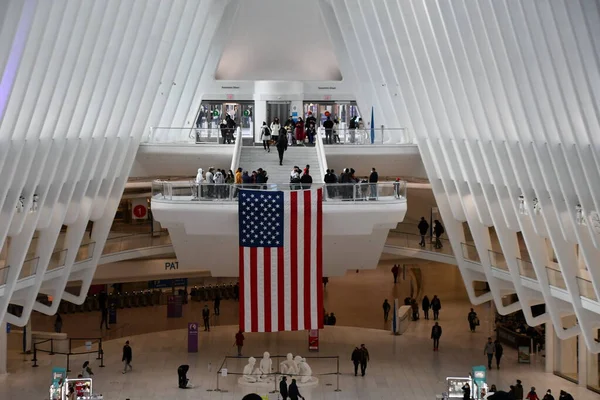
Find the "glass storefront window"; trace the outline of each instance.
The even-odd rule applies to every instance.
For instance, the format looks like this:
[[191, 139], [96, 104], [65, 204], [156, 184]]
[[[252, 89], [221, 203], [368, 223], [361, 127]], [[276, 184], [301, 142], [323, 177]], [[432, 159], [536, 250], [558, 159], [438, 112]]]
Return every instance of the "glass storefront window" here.
[[[559, 376], [574, 382], [578, 383], [579, 352], [578, 354], [579, 348], [578, 337], [576, 336], [565, 340], [561, 340], [555, 337], [554, 362], [554, 373]], [[562, 318], [563, 327], [568, 328], [575, 325], [577, 321], [575, 316], [571, 316]]]
[[[600, 354], [593, 354], [588, 351], [587, 358], [587, 387], [590, 389], [600, 393], [600, 377], [598, 372], [600, 368]], [[600, 342], [600, 330], [598, 330], [596, 340]]]

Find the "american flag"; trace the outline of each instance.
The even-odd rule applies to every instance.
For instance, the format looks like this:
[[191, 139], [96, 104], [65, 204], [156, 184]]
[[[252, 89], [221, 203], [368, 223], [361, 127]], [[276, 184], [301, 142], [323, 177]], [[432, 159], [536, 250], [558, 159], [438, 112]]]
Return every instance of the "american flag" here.
[[313, 190], [282, 191], [241, 190], [239, 197], [239, 227], [240, 329], [245, 332], [263, 332], [292, 331], [323, 328], [322, 251], [322, 188]]

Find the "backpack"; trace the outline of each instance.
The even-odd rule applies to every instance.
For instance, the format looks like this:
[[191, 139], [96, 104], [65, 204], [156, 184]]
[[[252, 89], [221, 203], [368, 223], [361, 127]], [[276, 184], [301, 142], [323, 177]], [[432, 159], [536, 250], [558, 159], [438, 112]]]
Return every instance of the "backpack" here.
[[263, 131], [263, 136], [270, 136], [271, 134], [270, 128], [268, 126], [264, 126]]

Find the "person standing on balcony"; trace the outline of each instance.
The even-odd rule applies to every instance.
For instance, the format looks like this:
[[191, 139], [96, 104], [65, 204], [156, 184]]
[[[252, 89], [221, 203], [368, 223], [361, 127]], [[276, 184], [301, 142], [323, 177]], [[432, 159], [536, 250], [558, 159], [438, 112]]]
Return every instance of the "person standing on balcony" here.
[[421, 240], [419, 244], [421, 247], [425, 247], [426, 243], [425, 242], [425, 236], [426, 236], [429, 229], [429, 225], [423, 216], [421, 219], [418, 225], [418, 229], [421, 237]]
[[331, 119], [331, 117], [327, 117], [326, 121], [322, 124], [325, 129], [325, 136], [326, 134], [325, 143], [328, 144], [333, 144], [333, 133], [334, 123]]
[[391, 271], [393, 275], [394, 281], [394, 285], [395, 283], [396, 285], [399, 272], [399, 266], [396, 264], [394, 264], [394, 265], [391, 270]]
[[279, 160], [280, 165], [282, 165], [284, 154], [287, 149], [288, 145], [287, 135], [285, 134], [281, 134], [280, 132], [277, 143], [276, 147], [278, 152]]
[[225, 144], [227, 140], [229, 131], [228, 129], [226, 120], [222, 120], [220, 125], [219, 126], [221, 134], [222, 139], [222, 143]]
[[272, 140], [277, 143], [280, 132], [281, 126], [278, 118], [276, 116], [272, 122], [270, 126], [271, 133], [272, 135]]
[[299, 118], [295, 126], [295, 136], [297, 143], [298, 144], [302, 144], [304, 143], [305, 135], [305, 128], [304, 121], [300, 118]]
[[440, 237], [445, 231], [442, 225], [439, 221], [440, 220], [435, 220], [434, 223], [433, 233], [434, 233], [436, 239], [435, 240], [435, 246], [433, 246], [437, 249], [441, 249], [443, 246], [441, 242]]
[[377, 192], [378, 174], [375, 168], [372, 168], [369, 178], [370, 194], [371, 200], [376, 200], [377, 198]]
[[265, 151], [270, 152], [271, 131], [267, 125], [265, 121], [263, 121], [263, 124], [261, 128], [261, 139], [263, 143], [263, 147]]
[[433, 316], [434, 320], [438, 320], [439, 318], [439, 312], [441, 309], [441, 302], [437, 295], [434, 295], [433, 299], [431, 301], [431, 308], [433, 312]]
[[55, 331], [55, 333], [61, 333], [63, 323], [62, 318], [58, 312], [57, 312], [54, 325]]
[[227, 135], [226, 140], [227, 144], [231, 144], [234, 139], [234, 133], [237, 125], [230, 115], [226, 115], [226, 124], [228, 129], [227, 131]]
[[312, 185], [313, 181], [308, 169], [307, 168], [300, 179], [301, 184], [303, 189], [310, 189], [311, 185]]

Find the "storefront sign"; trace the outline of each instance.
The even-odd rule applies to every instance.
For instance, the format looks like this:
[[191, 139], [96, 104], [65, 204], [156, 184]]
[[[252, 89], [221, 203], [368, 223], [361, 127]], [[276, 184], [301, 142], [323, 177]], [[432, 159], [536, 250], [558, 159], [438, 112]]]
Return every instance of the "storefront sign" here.
[[530, 347], [528, 346], [519, 346], [518, 349], [518, 363], [524, 363], [528, 364], [531, 362], [530, 357]]
[[188, 278], [177, 278], [175, 279], [169, 279], [149, 281], [147, 286], [151, 289], [156, 289], [176, 287], [183, 287], [187, 286], [188, 282]]
[[174, 261], [172, 262], [165, 262], [165, 270], [178, 270], [178, 261]]
[[66, 368], [57, 367], [53, 367], [52, 370], [52, 385], [56, 387], [60, 386], [59, 385], [59, 382], [64, 381], [65, 378], [66, 380], [67, 372]]
[[310, 330], [309, 331], [309, 351], [318, 351], [319, 349], [319, 330], [317, 329], [312, 329]]
[[139, 199], [132, 199], [132, 219], [146, 219], [148, 218], [148, 214], [147, 201], [145, 198], [140, 198], [142, 199], [137, 198]]
[[318, 86], [318, 90], [335, 90], [338, 89], [334, 86]]
[[188, 353], [194, 353], [198, 352], [198, 323], [196, 322], [191, 322], [189, 323], [188, 324]]

